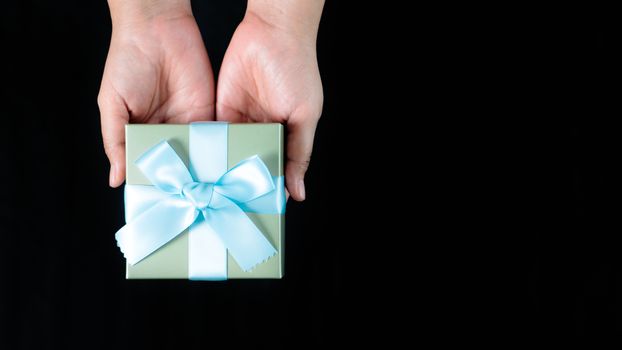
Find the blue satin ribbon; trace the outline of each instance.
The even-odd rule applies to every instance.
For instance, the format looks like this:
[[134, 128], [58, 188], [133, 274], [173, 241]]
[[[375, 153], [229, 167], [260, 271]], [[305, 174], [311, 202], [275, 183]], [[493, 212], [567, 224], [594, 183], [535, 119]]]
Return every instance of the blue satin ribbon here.
[[190, 124], [190, 171], [167, 141], [162, 141], [144, 153], [135, 163], [154, 186], [126, 185], [125, 194], [127, 224], [116, 233], [117, 243], [130, 265], [137, 263], [189, 228], [189, 278], [197, 280], [221, 280], [227, 278], [227, 250], [245, 272], [277, 253], [276, 250], [244, 212], [279, 214], [284, 213], [285, 203], [283, 177], [273, 177], [261, 159], [256, 155], [240, 162], [227, 171], [227, 145], [228, 127], [226, 123], [203, 122]]

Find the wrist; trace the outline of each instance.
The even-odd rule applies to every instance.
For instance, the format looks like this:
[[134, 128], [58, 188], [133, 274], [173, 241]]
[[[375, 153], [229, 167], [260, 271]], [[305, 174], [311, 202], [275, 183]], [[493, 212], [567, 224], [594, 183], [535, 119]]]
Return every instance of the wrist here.
[[190, 0], [108, 0], [112, 21], [113, 27], [140, 25], [158, 19], [173, 19], [183, 17], [192, 17], [192, 10]]
[[295, 1], [287, 0], [249, 0], [245, 17], [245, 20], [258, 20], [266, 24], [283, 33], [301, 40], [315, 44], [318, 29], [324, 2], [324, 0], [299, 0]]

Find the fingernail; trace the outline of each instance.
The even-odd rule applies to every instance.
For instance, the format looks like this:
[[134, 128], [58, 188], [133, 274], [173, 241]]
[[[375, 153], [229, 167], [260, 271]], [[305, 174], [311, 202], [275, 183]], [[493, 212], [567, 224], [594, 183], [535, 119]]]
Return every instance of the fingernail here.
[[109, 182], [109, 186], [113, 187], [113, 186], [116, 182], [116, 166], [113, 164], [112, 163], [110, 170]]
[[301, 200], [304, 200], [306, 196], [305, 195], [305, 187], [304, 182], [303, 180], [299, 180], [297, 184], [297, 190], [301, 198]]

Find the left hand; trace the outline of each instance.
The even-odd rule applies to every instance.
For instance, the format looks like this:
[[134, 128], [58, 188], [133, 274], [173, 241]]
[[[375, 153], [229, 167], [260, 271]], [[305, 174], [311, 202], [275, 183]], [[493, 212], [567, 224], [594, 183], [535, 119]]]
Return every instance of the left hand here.
[[285, 175], [287, 189], [292, 198], [298, 201], [305, 200], [304, 176], [309, 165], [316, 126], [322, 111], [323, 91], [316, 56], [314, 30], [302, 31], [271, 23], [251, 12], [247, 12], [246, 16], [235, 32], [225, 55], [218, 79], [216, 103], [216, 119], [234, 122], [274, 122], [286, 124], [288, 141]]

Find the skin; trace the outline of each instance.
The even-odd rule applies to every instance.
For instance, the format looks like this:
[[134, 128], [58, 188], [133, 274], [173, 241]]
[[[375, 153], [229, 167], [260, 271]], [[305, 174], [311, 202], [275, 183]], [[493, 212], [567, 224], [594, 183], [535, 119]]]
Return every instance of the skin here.
[[321, 114], [323, 98], [321, 81], [317, 63], [315, 45], [323, 1], [312, 0], [284, 1], [249, 0], [246, 16], [236, 30], [223, 60], [216, 91], [210, 62], [188, 0], [109, 0], [113, 29], [111, 42], [98, 99], [100, 109], [104, 147], [111, 164], [110, 175], [110, 186], [117, 187], [123, 183], [125, 174], [125, 152], [124, 125], [128, 123], [187, 123], [200, 120], [222, 120], [234, 122], [277, 122], [286, 124], [288, 141], [286, 171], [286, 186], [293, 199], [300, 201], [305, 199], [304, 176], [309, 164], [317, 122]]

